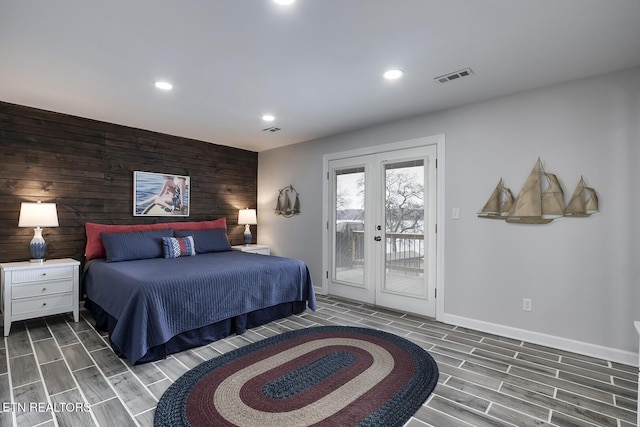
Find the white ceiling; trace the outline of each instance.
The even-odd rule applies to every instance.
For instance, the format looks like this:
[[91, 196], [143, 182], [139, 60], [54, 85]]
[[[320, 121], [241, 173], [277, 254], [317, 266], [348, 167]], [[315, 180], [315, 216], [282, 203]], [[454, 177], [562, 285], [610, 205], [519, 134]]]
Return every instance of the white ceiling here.
[[[260, 151], [533, 88], [640, 65], [640, 0], [299, 0], [287, 8], [266, 0], [55, 0], [0, 0], [0, 100], [256, 151]], [[474, 75], [442, 85], [433, 78], [470, 66]], [[404, 70], [404, 78], [393, 82], [382, 79], [382, 72], [395, 66]], [[163, 93], [152, 85], [159, 78], [172, 82], [175, 90]], [[264, 123], [260, 117], [266, 112], [276, 115], [276, 122]], [[277, 132], [261, 131], [271, 125], [282, 128]]]

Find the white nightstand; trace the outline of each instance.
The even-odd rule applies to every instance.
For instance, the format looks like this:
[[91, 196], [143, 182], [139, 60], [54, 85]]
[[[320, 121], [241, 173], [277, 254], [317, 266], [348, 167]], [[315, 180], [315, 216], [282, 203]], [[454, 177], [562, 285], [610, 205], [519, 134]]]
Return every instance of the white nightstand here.
[[9, 335], [11, 322], [67, 312], [73, 312], [75, 322], [79, 322], [79, 262], [69, 258], [64, 259], [48, 260], [42, 263], [22, 262], [0, 263], [4, 319], [4, 336]]
[[249, 245], [235, 245], [231, 247], [233, 251], [234, 250], [265, 255], [270, 255], [270, 250], [269, 246], [263, 245], [251, 244]]

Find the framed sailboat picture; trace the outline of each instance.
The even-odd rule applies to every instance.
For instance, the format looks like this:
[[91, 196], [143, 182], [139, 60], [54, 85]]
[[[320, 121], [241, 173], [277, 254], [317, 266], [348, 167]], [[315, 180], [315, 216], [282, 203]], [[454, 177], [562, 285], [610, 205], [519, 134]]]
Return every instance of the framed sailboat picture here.
[[138, 171], [134, 171], [133, 188], [133, 216], [189, 216], [190, 200], [190, 178], [186, 176], [156, 173]]

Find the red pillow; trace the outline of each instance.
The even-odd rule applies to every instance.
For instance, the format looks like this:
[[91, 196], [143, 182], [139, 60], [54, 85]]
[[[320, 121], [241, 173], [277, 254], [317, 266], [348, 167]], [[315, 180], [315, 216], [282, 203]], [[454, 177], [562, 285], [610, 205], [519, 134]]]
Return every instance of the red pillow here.
[[101, 232], [110, 233], [117, 233], [141, 231], [152, 231], [151, 225], [147, 224], [125, 225], [110, 225], [86, 222], [85, 225], [87, 240], [85, 251], [85, 256], [87, 260], [99, 258], [106, 258], [106, 253], [100, 235]]
[[85, 251], [85, 256], [87, 260], [99, 258], [106, 258], [106, 253], [100, 235], [101, 232], [110, 233], [116, 233], [142, 231], [160, 230], [172, 228], [175, 230], [202, 230], [222, 228], [226, 230], [226, 218], [224, 217], [211, 221], [183, 222], [174, 222], [151, 224], [119, 225], [110, 225], [86, 222], [85, 225], [87, 240]]
[[219, 229], [221, 228], [227, 230], [226, 219], [227, 218], [223, 217], [212, 221], [183, 222], [172, 222], [151, 224], [152, 230], [159, 230], [171, 228], [175, 230], [198, 230]]

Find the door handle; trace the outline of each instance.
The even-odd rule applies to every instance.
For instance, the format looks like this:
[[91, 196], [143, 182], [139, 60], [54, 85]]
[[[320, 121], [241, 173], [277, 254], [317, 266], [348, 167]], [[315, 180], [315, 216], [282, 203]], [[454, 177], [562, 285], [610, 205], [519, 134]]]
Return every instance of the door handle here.
[[382, 237], [381, 239], [381, 236], [375, 236], [374, 239], [376, 241], [381, 241]]

